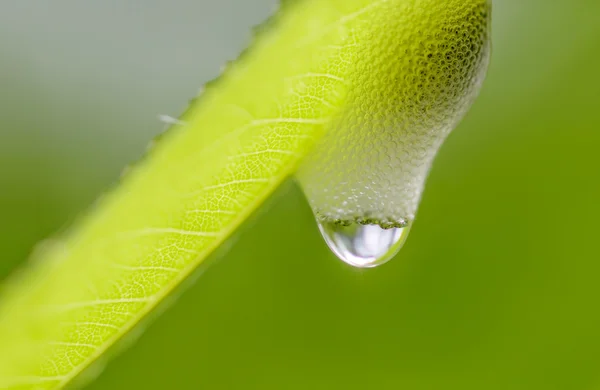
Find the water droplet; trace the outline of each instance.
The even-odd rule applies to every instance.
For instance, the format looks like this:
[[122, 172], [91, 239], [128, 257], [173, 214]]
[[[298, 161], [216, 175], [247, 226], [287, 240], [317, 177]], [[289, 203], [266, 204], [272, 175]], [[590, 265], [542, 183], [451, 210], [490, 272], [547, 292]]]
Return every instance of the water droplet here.
[[385, 229], [377, 225], [371, 224], [365, 225], [354, 223], [347, 225], [336, 222], [319, 222], [318, 225], [322, 235], [330, 249], [343, 261], [348, 264], [358, 268], [372, 268], [383, 264], [387, 262], [396, 255], [403, 245], [407, 237], [411, 226], [400, 227], [396, 227]]

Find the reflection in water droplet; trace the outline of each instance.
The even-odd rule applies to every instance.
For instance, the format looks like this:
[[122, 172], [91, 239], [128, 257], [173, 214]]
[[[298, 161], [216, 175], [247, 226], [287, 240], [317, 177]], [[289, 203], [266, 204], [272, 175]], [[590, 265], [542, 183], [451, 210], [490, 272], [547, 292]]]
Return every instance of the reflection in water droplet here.
[[355, 267], [362, 268], [370, 268], [378, 266], [385, 263], [395, 256], [401, 248], [406, 240], [411, 225], [404, 227], [384, 229], [378, 225], [363, 225], [356, 223], [345, 226], [338, 223], [328, 222], [319, 222], [318, 225], [322, 235], [330, 249], [344, 262]]

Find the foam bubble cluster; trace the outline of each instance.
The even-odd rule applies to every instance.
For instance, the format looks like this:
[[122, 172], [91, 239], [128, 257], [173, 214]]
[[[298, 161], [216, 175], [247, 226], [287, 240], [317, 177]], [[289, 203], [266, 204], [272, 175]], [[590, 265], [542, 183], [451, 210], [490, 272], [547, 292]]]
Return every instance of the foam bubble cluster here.
[[367, 33], [353, 40], [356, 54], [348, 80], [350, 84], [344, 108], [311, 155], [307, 157], [297, 175], [318, 220], [343, 224], [378, 224], [385, 228], [405, 226], [414, 219], [430, 166], [441, 144], [467, 111], [480, 89], [490, 57], [490, 20], [491, 6], [487, 0], [399, 0], [382, 2], [376, 16], [369, 18], [376, 28], [366, 29]]

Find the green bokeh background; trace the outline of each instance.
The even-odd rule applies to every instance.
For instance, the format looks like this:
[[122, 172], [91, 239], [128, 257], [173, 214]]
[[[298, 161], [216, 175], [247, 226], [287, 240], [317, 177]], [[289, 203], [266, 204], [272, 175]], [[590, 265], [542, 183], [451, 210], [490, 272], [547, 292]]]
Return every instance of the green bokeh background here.
[[[372, 271], [353, 270], [335, 259], [320, 238], [309, 209], [296, 185], [290, 181], [231, 242], [235, 244], [141, 335], [137, 343], [109, 363], [88, 389], [489, 389], [600, 390], [600, 76], [600, 3], [596, 0], [494, 0], [494, 57], [484, 90], [468, 117], [446, 142], [435, 162], [417, 219], [405, 248], [392, 262]], [[275, 0], [106, 0], [102, 1], [58, 0], [0, 1], [0, 278], [5, 278], [28, 254], [36, 242], [62, 229], [117, 179], [122, 168], [142, 155], [148, 141], [165, 127], [155, 119], [158, 114], [177, 115], [204, 82], [217, 75], [221, 64], [235, 57], [249, 40], [251, 26], [268, 16]]]

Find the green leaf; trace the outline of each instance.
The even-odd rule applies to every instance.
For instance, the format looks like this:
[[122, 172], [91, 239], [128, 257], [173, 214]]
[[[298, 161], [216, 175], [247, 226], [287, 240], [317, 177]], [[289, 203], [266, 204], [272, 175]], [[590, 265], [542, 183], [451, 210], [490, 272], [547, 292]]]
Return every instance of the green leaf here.
[[[422, 28], [464, 22], [459, 19], [448, 22], [444, 15], [457, 9], [483, 7], [488, 3], [484, 0], [306, 0], [286, 3], [285, 9], [266, 30], [262, 31], [253, 46], [196, 100], [181, 118], [181, 122], [164, 135], [147, 157], [133, 168], [116, 188], [107, 195], [62, 238], [45, 242], [33, 257], [32, 264], [6, 286], [0, 308], [0, 388], [23, 389], [61, 388], [70, 383], [148, 315], [218, 248], [285, 179], [295, 172], [300, 161], [341, 115], [352, 115], [358, 108], [349, 106], [346, 96], [359, 83], [361, 73], [369, 70], [355, 67], [357, 63], [370, 63], [383, 74], [399, 55], [410, 55], [408, 43], [389, 44], [400, 28], [423, 34]], [[361, 86], [363, 91], [372, 91], [371, 103], [379, 104], [381, 85]], [[391, 94], [384, 97], [392, 104], [396, 96]], [[407, 25], [396, 23], [404, 17]]]

